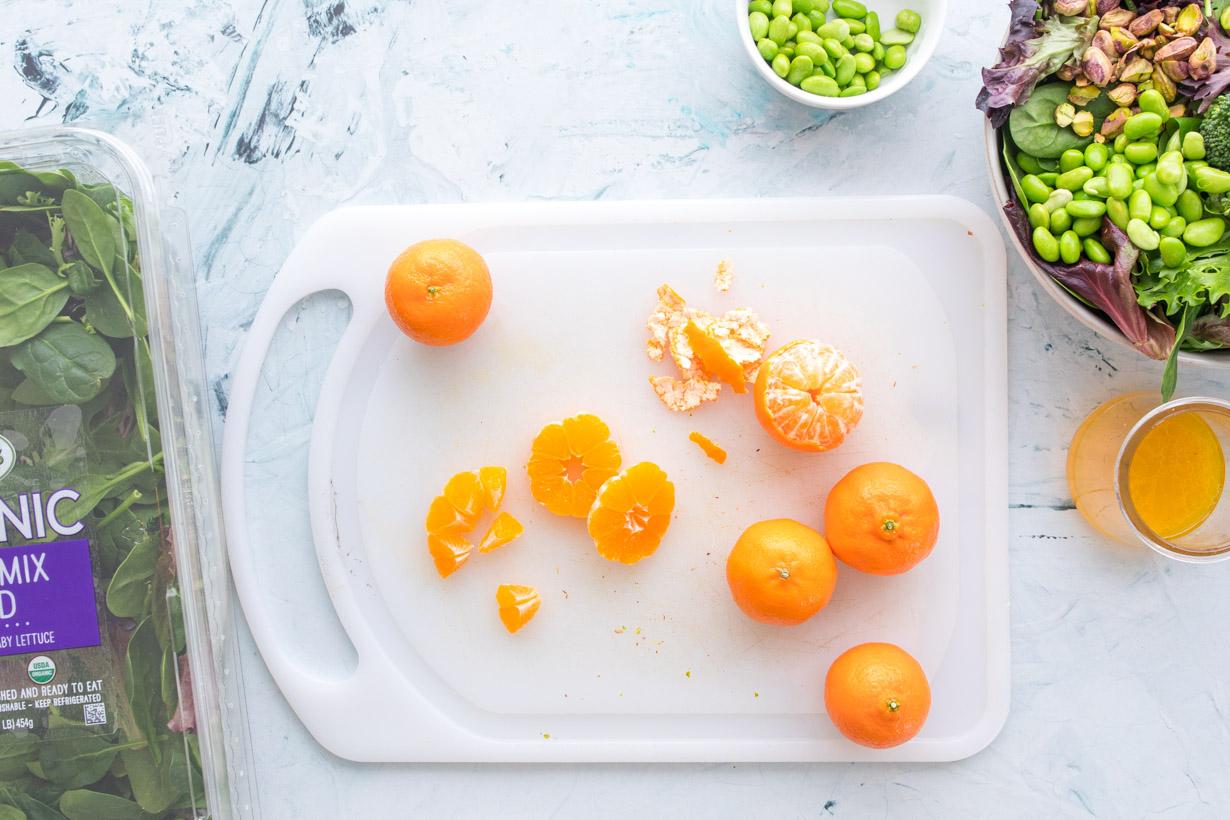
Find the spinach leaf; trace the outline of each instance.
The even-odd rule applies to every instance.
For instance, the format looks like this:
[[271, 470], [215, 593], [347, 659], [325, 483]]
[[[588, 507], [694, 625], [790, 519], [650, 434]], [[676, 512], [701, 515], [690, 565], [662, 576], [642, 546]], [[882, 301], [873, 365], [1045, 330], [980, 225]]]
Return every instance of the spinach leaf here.
[[151, 589], [159, 546], [157, 537], [146, 531], [142, 538], [138, 540], [119, 566], [106, 590], [106, 603], [109, 610], [118, 617], [137, 618], [148, 614]]
[[91, 197], [76, 190], [66, 190], [63, 195], [62, 206], [64, 220], [80, 254], [89, 264], [109, 277], [112, 272], [117, 244], [115, 218], [106, 213]]
[[115, 795], [87, 790], [72, 790], [64, 793], [59, 802], [60, 812], [69, 820], [150, 820], [156, 816], [146, 813], [137, 803]]
[[86, 295], [85, 301], [86, 313], [86, 321], [102, 334], [112, 338], [129, 338], [147, 335], [146, 309], [142, 289], [135, 286], [127, 292], [111, 287], [110, 282], [106, 282]]
[[42, 265], [52, 270], [58, 268], [58, 262], [46, 243], [41, 240], [31, 232], [23, 228], [16, 231], [9, 249], [9, 257], [14, 265], [29, 263]]
[[[125, 688], [135, 722], [144, 739], [149, 740], [156, 738], [165, 721], [160, 722], [158, 717], [163, 716], [159, 694], [161, 686], [161, 663], [162, 651], [149, 618], [141, 621], [131, 636], [125, 658]], [[151, 752], [157, 754], [157, 746], [150, 745]]]
[[62, 310], [69, 297], [68, 283], [43, 264], [26, 263], [0, 271], [0, 347], [8, 347], [27, 341], [42, 332]]
[[27, 820], [27, 814], [16, 807], [5, 805], [0, 805], [0, 820]]
[[116, 358], [110, 346], [102, 339], [75, 322], [52, 323], [36, 337], [19, 346], [12, 356], [12, 363], [47, 397], [56, 403], [79, 404], [97, 396], [106, 385], [116, 368]]
[[0, 205], [14, 205], [19, 204], [19, 199], [25, 194], [32, 191], [41, 193], [45, 191], [43, 184], [32, 174], [15, 167], [9, 168], [0, 168]]
[[166, 811], [183, 795], [183, 790], [172, 775], [186, 764], [181, 750], [177, 757], [171, 749], [162, 755], [163, 762], [160, 766], [146, 748], [122, 752], [127, 775], [132, 788], [133, 798], [143, 810], [156, 814]]
[[106, 775], [115, 757], [123, 747], [109, 742], [105, 737], [74, 726], [51, 728], [38, 748], [36, 775], [68, 789], [80, 788], [95, 783]]
[[1008, 123], [1011, 137], [1019, 149], [1032, 156], [1046, 158], [1057, 158], [1068, 148], [1082, 148], [1092, 141], [1092, 137], [1078, 137], [1071, 128], [1062, 128], [1056, 124], [1054, 116], [1057, 106], [1065, 102], [1071, 87], [1068, 83], [1053, 83], [1036, 88], [1026, 102], [1012, 110]]
[[21, 735], [10, 733], [0, 735], [0, 780], [6, 781], [18, 778], [27, 772], [27, 763], [34, 759], [35, 750], [38, 744], [38, 737], [29, 734]]
[[1002, 157], [1007, 174], [1018, 201], [1023, 204], [1029, 202], [1021, 184], [1024, 174], [1016, 158], [1016, 148], [1007, 133], [1003, 131], [1001, 135], [1002, 143]]
[[64, 816], [45, 803], [27, 794], [15, 793], [0, 794], [0, 804], [10, 807], [19, 809], [28, 820], [67, 820]]

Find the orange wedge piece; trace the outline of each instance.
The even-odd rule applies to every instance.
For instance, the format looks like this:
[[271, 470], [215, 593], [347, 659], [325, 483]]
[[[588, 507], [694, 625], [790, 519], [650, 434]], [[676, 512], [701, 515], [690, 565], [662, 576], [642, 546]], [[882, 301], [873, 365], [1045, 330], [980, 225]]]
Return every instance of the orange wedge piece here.
[[533, 497], [552, 512], [560, 516], [586, 517], [599, 488], [618, 471], [621, 461], [619, 450], [612, 440], [608, 426], [593, 414], [581, 414], [544, 427], [533, 441], [527, 469]]
[[724, 464], [727, 458], [727, 452], [709, 438], [698, 432], [692, 432], [689, 436], [689, 440], [697, 444], [707, 457], [719, 464]]
[[479, 476], [475, 471], [465, 471], [452, 476], [444, 487], [443, 495], [462, 517], [470, 520], [472, 525], [482, 511], [484, 495]]
[[481, 540], [479, 546], [480, 553], [488, 553], [511, 542], [524, 533], [524, 527], [517, 519], [507, 512], [503, 512], [496, 517], [491, 526]]
[[754, 389], [756, 417], [768, 433], [790, 448], [811, 452], [823, 452], [839, 446], [860, 421], [863, 413], [862, 379], [853, 364], [837, 348], [811, 340], [797, 340], [777, 350], [761, 365]]
[[433, 534], [428, 536], [428, 546], [437, 570], [442, 578], [446, 578], [468, 561], [473, 550], [473, 545], [465, 539], [457, 535], [447, 534]]
[[463, 534], [470, 531], [474, 525], [475, 517], [468, 517], [451, 504], [446, 496], [441, 495], [436, 497], [431, 504], [427, 515], [425, 527], [428, 534]]
[[530, 586], [504, 584], [497, 588], [496, 598], [499, 609], [499, 617], [509, 633], [515, 633], [534, 617], [541, 605], [541, 599], [535, 588]]
[[703, 370], [708, 374], [730, 385], [736, 393], [745, 393], [747, 389], [744, 368], [732, 358], [713, 335], [700, 327], [690, 319], [684, 329], [688, 340]]
[[600, 489], [587, 518], [587, 527], [600, 555], [610, 560], [631, 565], [656, 551], [669, 525], [675, 502], [674, 487], [663, 470], [653, 463], [642, 462], [611, 478]]
[[481, 467], [478, 473], [484, 505], [488, 511], [494, 512], [498, 511], [505, 493], [507, 482], [507, 471], [505, 467], [498, 466]]

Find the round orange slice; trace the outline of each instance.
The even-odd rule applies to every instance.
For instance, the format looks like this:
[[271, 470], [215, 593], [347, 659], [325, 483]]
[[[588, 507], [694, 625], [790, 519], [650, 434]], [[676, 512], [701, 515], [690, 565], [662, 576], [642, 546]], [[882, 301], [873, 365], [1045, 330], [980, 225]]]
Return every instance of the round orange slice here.
[[545, 426], [533, 441], [527, 469], [533, 497], [556, 515], [586, 518], [601, 485], [618, 472], [621, 462], [619, 450], [610, 437], [610, 430], [603, 421], [593, 414], [581, 414]]
[[500, 619], [509, 633], [515, 633], [533, 618], [541, 606], [541, 599], [535, 588], [531, 586], [503, 584], [497, 588], [496, 597]]
[[653, 463], [642, 462], [611, 478], [602, 485], [587, 518], [587, 527], [600, 555], [610, 560], [631, 565], [656, 551], [669, 525], [675, 502], [674, 487], [663, 470]]
[[839, 446], [860, 421], [863, 413], [863, 399], [861, 377], [852, 363], [837, 348], [812, 340], [799, 340], [790, 343], [774, 352], [761, 366], [754, 390], [756, 416], [763, 427], [779, 442], [794, 449], [811, 452], [827, 451]]

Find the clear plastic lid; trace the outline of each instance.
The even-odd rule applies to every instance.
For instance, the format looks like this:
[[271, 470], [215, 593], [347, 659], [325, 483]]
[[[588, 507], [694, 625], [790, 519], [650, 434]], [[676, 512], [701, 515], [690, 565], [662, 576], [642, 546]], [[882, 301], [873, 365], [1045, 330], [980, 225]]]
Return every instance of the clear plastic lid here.
[[127, 146], [104, 134], [74, 128], [0, 134], [0, 820], [257, 817], [248, 771], [249, 745], [237, 659], [192, 274], [181, 222], [159, 207], [148, 172]]

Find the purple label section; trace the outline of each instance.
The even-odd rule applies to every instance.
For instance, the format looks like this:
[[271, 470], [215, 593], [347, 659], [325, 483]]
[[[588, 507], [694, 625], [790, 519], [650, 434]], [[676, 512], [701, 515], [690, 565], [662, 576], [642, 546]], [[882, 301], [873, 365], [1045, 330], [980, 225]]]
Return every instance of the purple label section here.
[[0, 656], [52, 651], [100, 645], [100, 637], [95, 589], [88, 540], [69, 540], [0, 549]]

